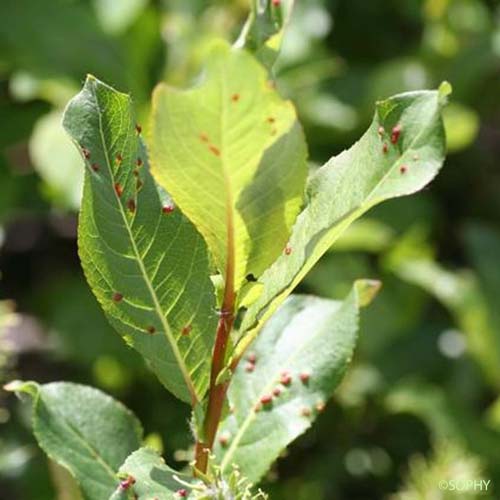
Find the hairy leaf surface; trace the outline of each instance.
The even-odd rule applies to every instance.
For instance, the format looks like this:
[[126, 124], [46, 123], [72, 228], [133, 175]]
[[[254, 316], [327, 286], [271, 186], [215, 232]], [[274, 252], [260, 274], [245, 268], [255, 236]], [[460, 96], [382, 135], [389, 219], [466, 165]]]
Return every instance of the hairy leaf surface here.
[[374, 119], [369, 129], [355, 145], [330, 160], [309, 179], [306, 205], [294, 224], [287, 251], [259, 278], [260, 296], [250, 307], [244, 318], [241, 331], [253, 330], [244, 343], [249, 342], [265, 321], [349, 225], [371, 208], [384, 200], [413, 193], [423, 188], [434, 178], [442, 165], [445, 153], [445, 139], [441, 116], [441, 110], [444, 100], [443, 91], [423, 91], [402, 94], [378, 103]]
[[176, 477], [181, 479], [182, 475], [167, 466], [161, 456], [153, 450], [148, 448], [140, 448], [129, 456], [120, 468], [120, 475], [124, 477], [131, 476], [134, 478], [135, 482], [127, 493], [119, 489], [110, 497], [110, 500], [130, 499], [139, 500], [151, 500], [156, 498], [163, 500], [177, 499], [181, 497], [175, 493], [183, 489], [187, 491], [186, 486], [174, 478]]
[[142, 438], [142, 427], [134, 415], [125, 407], [107, 395], [93, 388], [76, 384], [59, 382], [40, 385], [33, 382], [19, 382], [8, 385], [9, 390], [30, 394], [33, 398], [33, 430], [39, 445], [50, 458], [70, 471], [79, 484], [86, 500], [100, 500], [108, 498], [116, 488], [119, 482], [116, 475], [123, 462], [132, 452], [140, 447]]
[[143, 355], [163, 384], [179, 398], [187, 402], [201, 400], [207, 388], [211, 349], [216, 326], [214, 290], [209, 277], [209, 265], [205, 243], [194, 227], [173, 205], [166, 193], [158, 189], [149, 172], [146, 152], [140, 136], [137, 132], [129, 98], [89, 76], [82, 91], [71, 101], [65, 113], [64, 125], [83, 153], [86, 170], [79, 226], [79, 253], [88, 282], [112, 324], [125, 339]]
[[208, 58], [206, 73], [197, 87], [180, 92], [161, 83], [154, 92], [151, 144], [152, 171], [158, 182], [171, 194], [182, 210], [204, 236], [218, 268], [228, 282], [234, 281], [237, 290], [248, 274], [259, 276], [282, 252], [302, 203], [305, 180], [307, 173], [305, 141], [292, 104], [281, 99], [269, 82], [266, 71], [249, 53], [218, 43]]
[[322, 411], [342, 377], [352, 356], [357, 336], [359, 307], [369, 302], [379, 288], [379, 282], [358, 281], [345, 301], [335, 301], [309, 296], [291, 296], [270, 320], [252, 346], [247, 358], [239, 364], [229, 390], [229, 398], [233, 411], [220, 428], [218, 454], [224, 470], [228, 470], [233, 463], [240, 467], [242, 473], [252, 481], [257, 482], [286, 446], [311, 426], [318, 413]]

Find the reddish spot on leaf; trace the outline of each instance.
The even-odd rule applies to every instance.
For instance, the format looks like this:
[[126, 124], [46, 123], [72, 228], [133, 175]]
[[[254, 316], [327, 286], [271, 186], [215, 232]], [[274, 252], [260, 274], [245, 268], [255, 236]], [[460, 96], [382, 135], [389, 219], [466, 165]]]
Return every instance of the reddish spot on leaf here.
[[209, 139], [207, 135], [208, 134], [202, 133], [201, 132], [200, 136], [199, 136], [201, 141], [206, 143], [209, 142]]
[[117, 303], [122, 301], [123, 297], [123, 295], [122, 294], [118, 292], [114, 292], [112, 296], [112, 300]]
[[300, 373], [299, 377], [302, 383], [306, 384], [308, 383], [310, 378], [310, 374], [307, 372], [303, 372], [301, 373]]
[[115, 160], [117, 165], [121, 165], [121, 164], [123, 160], [123, 158], [121, 154], [119, 152], [116, 156]]
[[138, 124], [136, 124], [135, 127], [136, 132], [139, 136], [142, 132], [142, 127]]
[[320, 401], [318, 402], [317, 402], [315, 407], [317, 412], [320, 413], [324, 411], [325, 407], [326, 406], [324, 401]]
[[136, 204], [134, 199], [129, 199], [127, 202], [127, 206], [128, 210], [132, 213], [135, 213], [136, 209]]
[[383, 135], [385, 132], [385, 130], [383, 126], [379, 126], [378, 129], [378, 133], [380, 136], [384, 136]]
[[281, 0], [272, 0], [272, 2], [273, 6], [278, 7], [281, 5]]
[[99, 165], [97, 163], [93, 163], [91, 166], [91, 167], [94, 172], [98, 172], [99, 170]]
[[392, 130], [391, 137], [391, 142], [392, 144], [396, 144], [398, 141], [402, 130], [401, 125], [397, 124], [399, 125], [394, 126]]
[[181, 332], [183, 336], [188, 336], [190, 333], [192, 329], [192, 327], [191, 325], [187, 325], [182, 328]]
[[408, 167], [405, 165], [401, 165], [399, 170], [401, 174], [405, 174], [408, 170]]
[[151, 325], [152, 326], [148, 326], [147, 329], [146, 329], [149, 334], [154, 334], [156, 332], [156, 328], [155, 327]]
[[236, 93], [231, 96], [231, 100], [234, 102], [238, 102], [240, 99], [240, 94]]
[[89, 150], [83, 147], [82, 148], [82, 153], [84, 156], [84, 158], [88, 160], [89, 159], [91, 155]]
[[273, 399], [273, 396], [269, 394], [265, 394], [267, 395], [263, 395], [260, 399], [260, 403], [264, 405], [267, 405], [271, 403]]
[[267, 118], [267, 122], [271, 124], [275, 123], [276, 119], [273, 117], [271, 116]]
[[292, 252], [292, 248], [288, 245], [286, 246], [284, 251], [285, 255], [290, 255]]
[[254, 353], [250, 353], [247, 358], [247, 359], [250, 363], [255, 364], [257, 359], [256, 354]]
[[123, 193], [123, 188], [120, 183], [115, 183], [114, 186], [115, 191], [118, 197], [121, 197]]
[[281, 393], [281, 389], [278, 387], [276, 387], [273, 391], [273, 395], [276, 397], [278, 397]]
[[209, 149], [215, 156], [219, 157], [221, 153], [220, 154], [220, 150], [215, 146], [210, 144]]
[[280, 380], [281, 384], [288, 386], [290, 385], [292, 381], [292, 377], [291, 376], [288, 372], [285, 371], [281, 373]]
[[134, 477], [130, 475], [128, 477], [120, 482], [120, 489], [123, 490], [127, 490], [134, 485], [136, 481]]
[[176, 495], [181, 498], [186, 498], [187, 496], [187, 490], [185, 489], [179, 489], [178, 491], [177, 489]]
[[301, 410], [301, 415], [305, 417], [309, 417], [311, 414], [311, 409], [308, 407], [303, 407]]
[[171, 204], [170, 204], [162, 207], [162, 211], [164, 214], [168, 214], [173, 212], [175, 208], [175, 206]]
[[140, 176], [139, 175], [139, 170], [135, 169], [133, 171], [133, 175], [136, 177]]
[[143, 165], [143, 160], [141, 158], [137, 158], [136, 163], [137, 166], [140, 167]]
[[229, 443], [229, 437], [227, 433], [224, 433], [220, 435], [219, 439], [219, 443], [220, 443], [222, 447], [227, 447], [227, 446]]
[[249, 373], [251, 373], [255, 370], [255, 366], [254, 364], [249, 362], [245, 366], [245, 371]]
[[386, 154], [387, 154], [388, 150], [388, 144], [386, 143], [384, 143], [382, 149], [383, 153]]

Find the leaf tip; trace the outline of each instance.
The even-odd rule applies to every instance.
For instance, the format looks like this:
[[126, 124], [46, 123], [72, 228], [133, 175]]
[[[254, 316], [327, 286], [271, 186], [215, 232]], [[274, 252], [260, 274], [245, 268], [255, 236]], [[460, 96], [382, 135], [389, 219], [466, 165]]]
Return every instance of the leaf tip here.
[[358, 298], [359, 307], [365, 307], [369, 305], [374, 299], [377, 295], [382, 286], [382, 281], [376, 280], [362, 279], [364, 280], [357, 280], [355, 283], [355, 287]]
[[447, 103], [448, 99], [448, 97], [452, 94], [453, 90], [452, 85], [447, 81], [443, 81], [440, 85], [438, 89], [439, 100], [443, 105]]
[[15, 380], [3, 385], [3, 389], [8, 392], [25, 393], [35, 397], [38, 392], [38, 383], [30, 381], [27, 382], [19, 380]]

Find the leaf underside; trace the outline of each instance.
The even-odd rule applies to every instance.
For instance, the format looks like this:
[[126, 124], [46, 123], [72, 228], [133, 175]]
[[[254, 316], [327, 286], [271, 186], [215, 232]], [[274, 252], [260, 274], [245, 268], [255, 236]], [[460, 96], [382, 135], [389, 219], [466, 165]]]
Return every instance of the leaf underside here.
[[247, 359], [238, 366], [229, 390], [229, 398], [232, 410], [222, 425], [218, 435], [217, 454], [223, 470], [227, 471], [235, 463], [252, 482], [258, 481], [287, 445], [306, 430], [325, 406], [339, 382], [352, 356], [357, 336], [359, 307], [363, 305], [378, 287], [378, 282], [365, 282], [358, 281], [345, 301], [335, 301], [309, 296], [291, 296], [268, 322], [253, 345]]
[[111, 323], [127, 342], [142, 354], [165, 387], [185, 402], [195, 402], [203, 397], [208, 385], [209, 362], [216, 323], [214, 290], [210, 278], [206, 245], [191, 223], [175, 208], [167, 194], [156, 186], [149, 172], [147, 153], [135, 124], [130, 98], [89, 76], [82, 91], [69, 104], [64, 115], [64, 125], [82, 153], [85, 161], [85, 184], [79, 224], [79, 252], [87, 280]]

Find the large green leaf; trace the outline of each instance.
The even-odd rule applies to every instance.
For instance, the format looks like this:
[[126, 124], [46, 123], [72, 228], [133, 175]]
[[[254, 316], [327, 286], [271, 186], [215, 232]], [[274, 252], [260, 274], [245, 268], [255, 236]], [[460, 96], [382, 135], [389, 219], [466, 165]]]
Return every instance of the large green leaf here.
[[130, 411], [112, 398], [93, 388], [75, 384], [58, 382], [41, 385], [31, 382], [15, 382], [8, 385], [7, 390], [30, 394], [33, 398], [33, 430], [39, 445], [50, 458], [70, 471], [79, 484], [86, 500], [102, 500], [108, 498], [116, 488], [119, 482], [116, 475], [122, 463], [132, 452], [140, 447], [142, 438], [142, 429], [140, 423]]
[[120, 475], [124, 477], [132, 477], [134, 482], [128, 492], [120, 486], [110, 498], [110, 500], [126, 499], [131, 498], [135, 500], [151, 500], [155, 498], [163, 500], [178, 499], [182, 497], [176, 493], [180, 490], [185, 490], [187, 495], [188, 491], [184, 483], [187, 478], [182, 478], [182, 483], [178, 480], [182, 475], [173, 470], [166, 465], [164, 460], [154, 450], [147, 448], [140, 448], [129, 456], [120, 468]]
[[151, 143], [152, 170], [156, 179], [171, 194], [182, 210], [204, 236], [220, 271], [238, 289], [248, 274], [259, 276], [282, 252], [301, 204], [307, 170], [305, 141], [292, 104], [281, 99], [269, 83], [266, 71], [252, 56], [244, 51], [220, 43], [215, 45], [208, 59], [206, 73], [202, 83], [190, 90], [179, 91], [162, 84], [154, 92]]
[[428, 91], [405, 93], [378, 103], [374, 119], [369, 129], [357, 143], [348, 150], [333, 158], [313, 175], [308, 182], [306, 206], [299, 216], [293, 228], [287, 251], [262, 275], [257, 286], [261, 287], [259, 299], [251, 305], [244, 318], [241, 331], [253, 329], [244, 344], [251, 340], [260, 327], [318, 260], [331, 246], [347, 227], [370, 208], [387, 199], [413, 193], [422, 188], [434, 178], [443, 163], [445, 151], [445, 140], [441, 116], [441, 110], [447, 89], [445, 85], [441, 91]]
[[291, 296], [266, 325], [258, 338], [252, 346], [247, 363], [240, 363], [229, 388], [229, 399], [232, 406], [232, 412], [223, 423], [219, 432], [218, 453], [223, 471], [230, 470], [231, 465], [236, 464], [250, 481], [257, 482], [285, 447], [308, 428], [331, 396], [352, 357], [357, 335], [359, 307], [369, 302], [379, 287], [379, 282], [358, 281], [345, 301], [336, 301], [309, 296]]
[[86, 277], [111, 322], [121, 335], [145, 357], [163, 384], [182, 400], [196, 402], [204, 395], [208, 382], [209, 362], [216, 323], [214, 290], [210, 280], [206, 245], [191, 223], [174, 207], [166, 194], [157, 188], [148, 170], [146, 151], [136, 128], [129, 98], [89, 76], [82, 91], [71, 101], [65, 113], [64, 125], [86, 158], [84, 190], [79, 227], [79, 251]]

